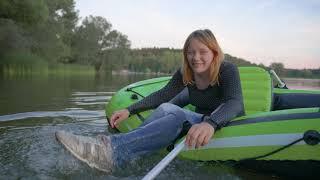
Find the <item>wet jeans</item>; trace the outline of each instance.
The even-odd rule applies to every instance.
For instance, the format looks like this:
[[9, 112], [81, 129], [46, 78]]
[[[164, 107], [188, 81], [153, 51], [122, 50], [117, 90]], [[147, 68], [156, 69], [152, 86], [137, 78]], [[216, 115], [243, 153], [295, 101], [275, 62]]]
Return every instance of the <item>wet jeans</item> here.
[[196, 123], [200, 123], [201, 121], [202, 114], [196, 113], [192, 111], [181, 108], [178, 106], [168, 103], [163, 103], [142, 123], [140, 127], [130, 132], [110, 136], [113, 150], [113, 158], [116, 165], [120, 167], [125, 164], [129, 161], [134, 160], [145, 154], [151, 153], [166, 147], [176, 139], [182, 130], [184, 121], [189, 121], [191, 125]]

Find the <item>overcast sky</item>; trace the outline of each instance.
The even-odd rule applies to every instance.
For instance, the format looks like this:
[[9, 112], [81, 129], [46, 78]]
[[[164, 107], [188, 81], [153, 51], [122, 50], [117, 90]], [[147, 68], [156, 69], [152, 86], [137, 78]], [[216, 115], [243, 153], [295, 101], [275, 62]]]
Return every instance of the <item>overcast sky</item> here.
[[76, 8], [79, 12], [80, 17], [84, 17], [90, 15], [105, 17], [113, 26], [113, 28], [128, 36], [132, 44], [132, 48], [153, 47], [164, 47], [177, 48], [181, 49], [186, 38], [193, 30], [207, 28], [215, 34], [224, 52], [237, 57], [243, 58], [251, 62], [258, 63], [262, 63], [268, 66], [272, 62], [282, 62], [286, 68], [320, 68], [320, 0], [218, 0], [76, 0]]

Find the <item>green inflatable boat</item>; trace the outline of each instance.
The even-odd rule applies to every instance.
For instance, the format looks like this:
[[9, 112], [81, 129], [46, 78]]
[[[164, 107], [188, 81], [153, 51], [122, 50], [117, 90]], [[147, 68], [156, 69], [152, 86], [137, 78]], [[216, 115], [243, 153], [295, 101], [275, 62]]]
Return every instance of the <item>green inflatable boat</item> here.
[[[233, 120], [227, 126], [216, 132], [208, 145], [198, 149], [184, 149], [179, 155], [180, 157], [193, 160], [208, 161], [230, 161], [254, 160], [299, 161], [310, 161], [320, 163], [320, 101], [320, 91], [297, 90], [273, 88], [273, 81], [270, 74], [262, 68], [254, 67], [239, 67], [240, 76], [245, 106], [246, 116], [240, 117]], [[162, 88], [170, 79], [170, 77], [162, 77], [141, 81], [124, 87], [115, 94], [106, 106], [106, 112], [107, 118], [110, 117], [112, 112], [126, 107], [142, 99], [148, 95]], [[121, 132], [127, 132], [139, 126], [143, 120], [149, 115], [151, 111], [147, 111], [131, 116], [129, 119], [121, 123], [118, 130]], [[194, 109], [190, 105], [185, 108]]]

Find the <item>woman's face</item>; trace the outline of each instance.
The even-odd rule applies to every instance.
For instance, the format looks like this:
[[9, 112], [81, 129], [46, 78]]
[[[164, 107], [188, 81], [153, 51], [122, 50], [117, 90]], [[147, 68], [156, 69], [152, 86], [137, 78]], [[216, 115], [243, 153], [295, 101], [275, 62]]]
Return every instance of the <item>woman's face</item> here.
[[198, 74], [200, 75], [209, 72], [210, 67], [213, 60], [214, 56], [213, 52], [204, 44], [198, 40], [194, 38], [191, 41], [189, 46], [187, 50], [187, 59], [190, 66], [193, 71], [194, 74]]

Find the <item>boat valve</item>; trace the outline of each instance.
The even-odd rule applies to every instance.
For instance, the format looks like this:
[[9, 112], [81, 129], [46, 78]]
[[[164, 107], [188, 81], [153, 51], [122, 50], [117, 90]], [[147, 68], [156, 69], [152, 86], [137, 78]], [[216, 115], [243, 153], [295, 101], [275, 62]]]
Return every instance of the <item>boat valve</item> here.
[[138, 96], [136, 94], [132, 94], [131, 97], [132, 100], [138, 100]]
[[309, 130], [305, 132], [303, 136], [303, 140], [304, 140], [306, 144], [311, 145], [317, 145], [320, 141], [320, 133], [318, 131], [314, 130]]

